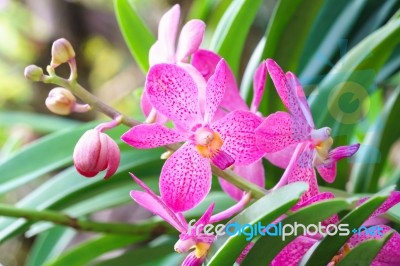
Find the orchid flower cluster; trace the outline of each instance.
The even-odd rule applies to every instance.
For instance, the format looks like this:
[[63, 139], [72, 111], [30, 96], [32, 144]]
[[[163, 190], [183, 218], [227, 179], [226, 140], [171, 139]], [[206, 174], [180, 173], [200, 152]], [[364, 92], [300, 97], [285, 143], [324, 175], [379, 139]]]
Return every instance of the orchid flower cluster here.
[[[241, 177], [263, 189], [265, 184], [265, 172], [263, 166], [263, 159], [286, 170], [273, 190], [292, 182], [302, 181], [308, 183], [309, 189], [301, 198], [293, 211], [318, 201], [334, 197], [332, 193], [319, 193], [315, 168], [324, 180], [331, 183], [335, 180], [337, 161], [351, 156], [357, 152], [359, 144], [332, 148], [333, 142], [330, 127], [316, 128], [304, 91], [297, 77], [291, 72], [285, 73], [275, 61], [268, 59], [262, 62], [254, 73], [253, 85], [254, 95], [250, 108], [241, 97], [235, 78], [227, 62], [216, 53], [200, 48], [205, 33], [205, 23], [195, 19], [186, 23], [178, 35], [180, 7], [176, 4], [161, 19], [158, 30], [158, 38], [149, 51], [150, 69], [147, 74], [141, 105], [142, 110], [147, 118], [145, 123], [138, 123], [121, 136], [122, 141], [137, 149], [149, 149], [163, 146], [170, 150], [165, 156], [166, 160], [162, 168], [159, 181], [159, 197], [137, 177], [130, 174], [143, 191], [131, 191], [131, 198], [145, 208], [161, 217], [180, 233], [178, 241], [174, 247], [177, 252], [190, 252], [182, 265], [201, 265], [216, 236], [195, 233], [203, 230], [196, 227], [224, 220], [241, 211], [250, 200], [251, 195], [219, 177], [221, 188], [238, 203], [228, 209], [213, 216], [214, 203], [210, 205], [192, 229], [188, 230], [188, 225], [183, 213], [199, 205], [210, 191], [212, 179], [212, 165], [222, 170], [231, 169]], [[118, 168], [120, 157], [118, 145], [103, 132], [120, 124], [122, 120], [118, 113], [114, 119], [86, 132], [76, 145], [73, 157], [76, 170], [85, 177], [92, 177], [107, 169], [105, 178], [112, 176]], [[76, 103], [76, 99], [68, 90], [57, 88], [51, 92], [46, 103], [51, 111], [64, 115], [74, 111], [89, 111], [91, 106]], [[273, 265], [296, 265], [304, 254], [318, 239], [311, 237], [301, 236], [284, 248], [274, 260]], [[266, 117], [258, 111], [268, 74], [288, 112], [279, 111]], [[68, 42], [63, 39], [53, 45], [53, 60], [47, 71], [52, 72], [59, 64], [68, 63], [71, 69], [70, 81], [76, 79], [75, 53]], [[385, 259], [396, 255], [390, 247], [399, 244], [400, 236], [396, 232], [376, 259], [375, 265], [386, 265]], [[354, 236], [333, 261], [333, 265], [351, 248], [368, 238], [367, 236]], [[46, 76], [34, 65], [26, 69], [25, 75], [32, 80], [46, 82]], [[394, 193], [384, 206], [377, 210], [367, 222], [400, 201], [400, 193]], [[249, 245], [238, 259], [239, 263], [243, 260], [251, 245]], [[326, 223], [338, 223], [338, 217], [333, 215]], [[170, 149], [171, 145], [183, 143], [176, 150]], [[385, 232], [391, 229], [385, 226]]]

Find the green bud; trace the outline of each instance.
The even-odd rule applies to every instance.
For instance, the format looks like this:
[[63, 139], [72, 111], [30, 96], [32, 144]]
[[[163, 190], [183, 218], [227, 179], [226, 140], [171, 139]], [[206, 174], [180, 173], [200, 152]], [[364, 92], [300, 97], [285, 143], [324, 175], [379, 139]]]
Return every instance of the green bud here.
[[26, 67], [24, 72], [24, 76], [28, 79], [32, 81], [40, 81], [43, 76], [43, 72], [42, 68], [39, 67], [35, 65], [30, 65]]

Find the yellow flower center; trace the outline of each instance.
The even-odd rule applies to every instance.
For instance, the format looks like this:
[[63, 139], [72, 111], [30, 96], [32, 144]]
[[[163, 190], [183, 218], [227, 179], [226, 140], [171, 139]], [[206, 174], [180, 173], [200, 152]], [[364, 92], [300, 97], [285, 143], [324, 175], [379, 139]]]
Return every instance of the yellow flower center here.
[[214, 132], [210, 133], [212, 134], [205, 135], [205, 137], [201, 139], [203, 140], [201, 141], [197, 141], [197, 133], [196, 136], [196, 147], [198, 152], [205, 158], [210, 158], [216, 153], [219, 151], [223, 144], [223, 141], [218, 133]]
[[316, 150], [317, 151], [316, 156], [314, 159], [314, 165], [319, 165], [325, 162], [328, 158], [329, 151], [332, 146], [333, 142], [333, 141], [332, 137], [330, 137], [324, 141], [321, 142], [315, 146]]
[[207, 243], [200, 242], [195, 245], [195, 255], [197, 258], [201, 258], [205, 256], [207, 253], [210, 247], [210, 245], [211, 244]]

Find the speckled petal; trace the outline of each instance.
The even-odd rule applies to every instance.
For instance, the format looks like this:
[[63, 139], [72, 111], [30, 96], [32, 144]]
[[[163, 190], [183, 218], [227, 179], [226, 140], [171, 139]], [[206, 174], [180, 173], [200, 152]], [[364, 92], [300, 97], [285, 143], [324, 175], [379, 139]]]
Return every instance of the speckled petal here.
[[266, 76], [267, 70], [265, 61], [263, 61], [256, 70], [256, 71], [253, 78], [253, 98], [250, 110], [252, 111], [250, 112], [256, 113], [258, 110], [258, 108], [263, 96], [266, 79]]
[[264, 152], [257, 148], [256, 143], [255, 129], [261, 124], [262, 119], [248, 111], [235, 110], [237, 111], [232, 112], [220, 120], [210, 126], [219, 133], [224, 142], [221, 148], [229, 154], [235, 159], [235, 165], [239, 166], [243, 165], [247, 165], [260, 159], [264, 154]]
[[176, 53], [176, 60], [179, 62], [188, 62], [188, 58], [196, 51], [198, 50], [204, 37], [204, 33], [206, 25], [203, 21], [196, 19], [188, 21], [183, 28], [182, 28]]
[[160, 20], [158, 30], [158, 36], [159, 48], [164, 50], [161, 52], [167, 60], [167, 62], [171, 63], [175, 61], [175, 46], [178, 29], [179, 24], [180, 12], [180, 6], [176, 3], [169, 11], [164, 14]]
[[[380, 251], [373, 261], [371, 265], [375, 266], [379, 266], [400, 265], [400, 234], [395, 231], [390, 239]], [[374, 235], [370, 234], [366, 234], [366, 231], [361, 231], [360, 234], [356, 233], [350, 238], [348, 242], [352, 248], [367, 240], [372, 239], [380, 239], [383, 237], [378, 234]], [[380, 228], [383, 235], [392, 230], [394, 230], [388, 226], [384, 225], [379, 225]]]
[[358, 150], [360, 146], [360, 144], [351, 144], [353, 145], [341, 146], [336, 148], [329, 152], [329, 159], [335, 162], [336, 161], [341, 160], [341, 159], [353, 156]]
[[[223, 98], [219, 108], [214, 116], [214, 121], [216, 121], [223, 117], [231, 111], [238, 110], [249, 110], [246, 104], [239, 94], [239, 90], [234, 76], [231, 70], [227, 64], [226, 77], [227, 81], [226, 90]], [[221, 58], [220, 56], [211, 51], [199, 49], [192, 57], [192, 64], [204, 77], [207, 81], [215, 71], [215, 69]]]
[[[381, 215], [385, 213], [391, 208], [397, 204], [400, 203], [400, 191], [392, 191], [390, 195], [384, 202], [384, 203], [379, 206], [370, 216], [364, 223], [363, 225], [375, 225], [381, 223], [386, 223], [387, 221], [386, 219], [379, 217]], [[364, 197], [358, 201], [357, 205], [360, 205], [370, 198], [368, 197]]]
[[206, 87], [206, 95], [205, 110], [204, 123], [207, 124], [211, 121], [216, 111], [220, 104], [225, 92], [226, 86], [226, 73], [227, 65], [224, 59], [221, 59], [217, 66], [213, 75], [208, 79]]
[[273, 153], [282, 150], [288, 146], [308, 139], [310, 137], [308, 135], [303, 133], [300, 126], [297, 122], [296, 118], [288, 113], [279, 111], [275, 113], [268, 116], [256, 130], [256, 134], [257, 142], [258, 147], [267, 153]]
[[308, 142], [305, 142], [298, 145], [294, 154], [291, 160], [282, 177], [283, 178], [287, 179], [289, 183], [300, 181], [305, 182], [309, 184], [309, 188], [307, 192], [303, 194], [301, 199], [299, 203], [300, 204], [312, 197], [318, 194], [318, 186], [315, 171], [313, 165], [313, 159], [315, 155], [315, 151], [312, 146], [312, 144]]
[[175, 65], [169, 64], [158, 64], [151, 68], [148, 74], [146, 82], [146, 91], [150, 102], [155, 109], [175, 122], [182, 128], [184, 128], [189, 131], [196, 123], [202, 123], [202, 117], [199, 109], [198, 94], [198, 89], [193, 79], [187, 71]]
[[[149, 116], [153, 108], [153, 107], [149, 101], [147, 95], [146, 91], [144, 90], [142, 94], [140, 103], [143, 114], [147, 117]], [[156, 117], [154, 122], [161, 124], [163, 124], [167, 122], [168, 120], [168, 118], [160, 113], [158, 112], [156, 112]]]
[[160, 179], [160, 193], [163, 200], [170, 208], [176, 212], [182, 212], [191, 209], [201, 202], [208, 193], [211, 186], [211, 169], [209, 161], [201, 156], [197, 151], [194, 145], [190, 143], [186, 143], [168, 158], [162, 169]]
[[132, 178], [140, 185], [145, 192], [139, 191], [134, 190], [130, 192], [131, 198], [143, 207], [156, 214], [162, 218], [174, 227], [180, 232], [185, 232], [185, 227], [181, 223], [172, 210], [167, 206], [165, 204], [156, 194], [139, 179], [131, 173]]
[[276, 62], [271, 59], [267, 59], [266, 62], [267, 68], [272, 80], [281, 99], [284, 104], [289, 111], [296, 119], [297, 123], [301, 125], [302, 129], [303, 127], [305, 131], [311, 130], [301, 108], [297, 96], [297, 89], [295, 85], [287, 80], [286, 75], [279, 66]]
[[296, 143], [291, 145], [290, 145], [283, 149], [277, 152], [265, 154], [264, 158], [265, 158], [273, 164], [281, 168], [286, 169], [298, 144]]
[[332, 162], [328, 163], [316, 166], [317, 170], [321, 176], [326, 182], [331, 183], [335, 180], [336, 176], [336, 172], [337, 164], [336, 162]]
[[304, 236], [298, 236], [283, 249], [273, 260], [269, 266], [297, 266], [305, 254], [317, 241], [317, 240]]
[[130, 129], [120, 137], [124, 142], [136, 148], [143, 149], [153, 148], [184, 141], [186, 137], [171, 129], [159, 124], [141, 124]]
[[[265, 179], [264, 168], [262, 164], [262, 159], [246, 166], [234, 166], [234, 172], [252, 183], [257, 185], [264, 189], [265, 185]], [[243, 197], [243, 191], [238, 188], [227, 181], [219, 177], [219, 181], [222, 188], [229, 196], [238, 201]]]

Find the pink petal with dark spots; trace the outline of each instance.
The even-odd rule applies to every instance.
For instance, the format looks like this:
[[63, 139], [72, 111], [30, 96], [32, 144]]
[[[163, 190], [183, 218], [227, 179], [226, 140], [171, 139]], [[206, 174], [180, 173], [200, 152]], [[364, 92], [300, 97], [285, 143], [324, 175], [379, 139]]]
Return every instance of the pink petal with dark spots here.
[[206, 25], [203, 21], [197, 19], [193, 19], [186, 23], [182, 29], [180, 34], [179, 41], [176, 53], [176, 60], [179, 62], [188, 62], [189, 56], [190, 56], [199, 49], [204, 36], [204, 33]]
[[186, 137], [171, 129], [159, 124], [142, 124], [132, 128], [122, 135], [121, 139], [128, 144], [136, 148], [143, 149], [153, 148], [184, 141]]
[[256, 143], [255, 129], [261, 124], [262, 119], [250, 112], [246, 111], [237, 110], [232, 112], [220, 120], [211, 125], [212, 129], [216, 130], [220, 135], [224, 143], [221, 149], [231, 155], [235, 161], [235, 165], [241, 166], [242, 165], [247, 165], [258, 160], [263, 156], [264, 152], [257, 148]]
[[219, 168], [223, 170], [233, 165], [235, 161], [234, 160], [230, 155], [222, 150], [221, 150], [217, 152], [213, 154], [213, 155], [211, 158], [212, 163]]
[[254, 113], [258, 111], [259, 105], [262, 99], [264, 92], [266, 77], [267, 70], [265, 61], [263, 61], [258, 67], [255, 72], [253, 79], [253, 98], [250, 110]]
[[286, 169], [298, 144], [296, 143], [291, 145], [290, 145], [279, 151], [278, 152], [270, 153], [265, 154], [264, 158], [265, 158], [273, 164], [281, 168]]
[[[153, 107], [149, 101], [147, 95], [146, 91], [144, 90], [141, 97], [141, 101], [140, 103], [143, 114], [147, 117], [149, 116], [153, 108]], [[160, 113], [158, 112], [156, 112], [156, 116], [155, 121], [156, 123], [163, 124], [167, 122], [168, 120], [168, 118]]]
[[131, 191], [130, 194], [133, 200], [134, 200], [143, 207], [156, 214], [162, 218], [170, 224], [180, 232], [185, 232], [186, 228], [182, 224], [171, 209], [148, 187], [139, 179], [131, 173], [132, 177], [139, 185], [145, 192], [139, 191]]
[[324, 164], [316, 166], [317, 170], [321, 176], [326, 182], [331, 183], [335, 180], [336, 176], [336, 172], [337, 164], [336, 162], [329, 162]]
[[295, 117], [285, 112], [280, 111], [275, 113], [268, 116], [255, 131], [257, 139], [257, 144], [260, 149], [267, 153], [273, 153], [282, 150], [288, 146], [309, 139], [307, 132], [303, 132], [302, 128]]
[[158, 64], [151, 68], [148, 74], [145, 87], [148, 98], [153, 107], [158, 111], [172, 120], [180, 126], [188, 131], [195, 125], [202, 122], [202, 117], [199, 109], [198, 94], [198, 89], [195, 82], [188, 72], [178, 66], [170, 64]]
[[208, 79], [206, 87], [206, 95], [205, 110], [204, 123], [207, 124], [211, 121], [216, 111], [220, 104], [225, 92], [227, 82], [226, 81], [226, 73], [227, 65], [224, 59], [221, 59], [216, 68], [214, 74]]
[[162, 200], [175, 212], [182, 212], [191, 209], [200, 203], [208, 193], [211, 187], [211, 168], [208, 159], [202, 157], [197, 151], [194, 145], [189, 143], [186, 143], [168, 158], [162, 169], [160, 179], [160, 192]]
[[304, 236], [298, 236], [283, 249], [273, 260], [269, 266], [297, 266], [303, 257], [306, 253], [317, 241], [317, 240]]
[[344, 158], [350, 157], [354, 155], [358, 150], [360, 146], [360, 144], [352, 144], [354, 145], [341, 146], [336, 148], [329, 152], [329, 159], [330, 159], [335, 162]]

